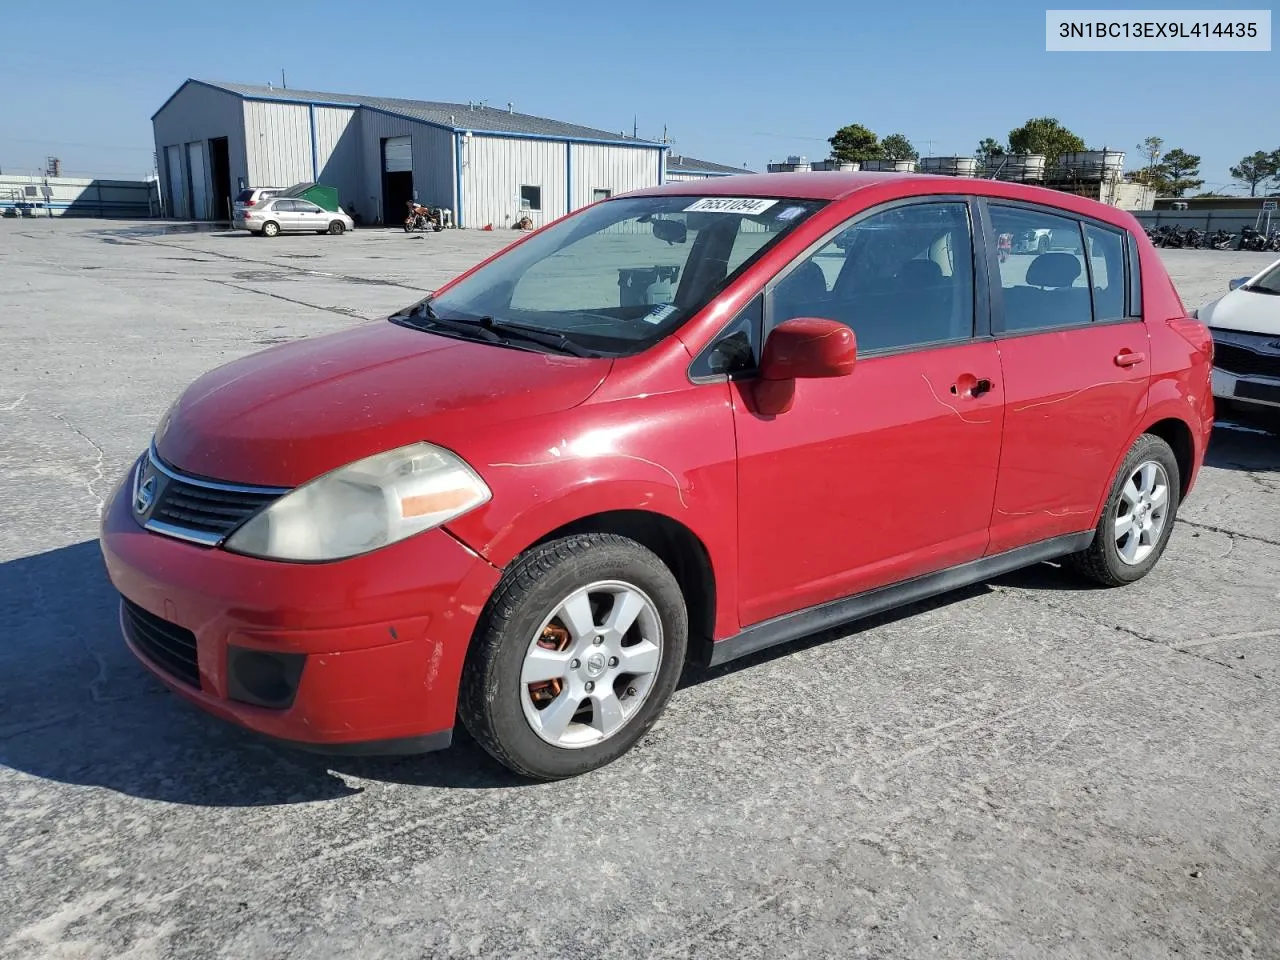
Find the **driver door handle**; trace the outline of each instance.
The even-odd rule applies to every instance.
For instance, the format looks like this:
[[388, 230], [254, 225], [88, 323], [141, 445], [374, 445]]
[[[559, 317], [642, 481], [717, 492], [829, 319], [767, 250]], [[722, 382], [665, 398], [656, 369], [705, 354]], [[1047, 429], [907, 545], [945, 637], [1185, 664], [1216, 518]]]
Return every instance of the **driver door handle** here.
[[1140, 352], [1134, 352], [1127, 350], [1123, 350], [1113, 358], [1116, 365], [1122, 367], [1130, 367], [1141, 363], [1145, 361], [1145, 355]]

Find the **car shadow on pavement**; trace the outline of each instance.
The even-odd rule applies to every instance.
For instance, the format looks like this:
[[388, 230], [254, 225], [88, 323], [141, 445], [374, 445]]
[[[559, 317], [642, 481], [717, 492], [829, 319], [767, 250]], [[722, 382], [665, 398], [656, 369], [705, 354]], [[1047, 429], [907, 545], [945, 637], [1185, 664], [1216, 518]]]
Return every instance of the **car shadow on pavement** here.
[[1215, 425], [1205, 460], [1206, 466], [1252, 472], [1261, 471], [1280, 471], [1280, 413], [1276, 418], [1276, 428], [1274, 432], [1263, 427], [1262, 422], [1248, 422], [1222, 421]]
[[333, 758], [278, 746], [208, 716], [173, 695], [141, 665], [123, 643], [118, 626], [118, 597], [109, 583], [96, 539], [0, 564], [0, 765], [34, 777], [83, 786], [95, 786], [145, 799], [197, 806], [265, 806], [338, 799], [361, 793], [363, 788], [344, 777], [447, 788], [485, 789], [521, 785], [458, 729], [454, 747], [438, 753], [408, 758]]

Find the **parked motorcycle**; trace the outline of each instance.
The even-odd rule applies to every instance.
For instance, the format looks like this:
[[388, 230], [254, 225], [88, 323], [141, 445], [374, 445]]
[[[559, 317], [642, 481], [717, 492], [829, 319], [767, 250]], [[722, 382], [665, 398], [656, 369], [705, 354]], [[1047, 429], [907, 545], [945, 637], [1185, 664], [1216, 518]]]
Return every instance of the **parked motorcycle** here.
[[1184, 239], [1184, 245], [1189, 248], [1198, 249], [1203, 249], [1206, 245], [1206, 234], [1194, 228], [1189, 228]]
[[1216, 250], [1227, 250], [1231, 248], [1235, 241], [1235, 235], [1220, 228], [1208, 237], [1208, 245]]
[[1246, 226], [1242, 230], [1235, 247], [1237, 251], [1244, 250], [1261, 252], [1266, 250], [1268, 245], [1268, 236], [1253, 228]]
[[434, 232], [439, 232], [443, 229], [439, 219], [433, 211], [424, 205], [411, 201], [406, 203], [409, 213], [404, 222], [404, 232], [411, 232], [416, 230], [423, 231], [430, 229]]

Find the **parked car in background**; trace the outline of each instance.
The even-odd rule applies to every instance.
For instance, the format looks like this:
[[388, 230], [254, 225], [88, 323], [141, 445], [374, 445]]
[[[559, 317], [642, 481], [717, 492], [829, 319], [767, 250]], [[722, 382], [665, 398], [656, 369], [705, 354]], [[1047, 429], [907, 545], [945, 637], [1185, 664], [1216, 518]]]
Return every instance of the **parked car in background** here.
[[267, 200], [244, 212], [241, 228], [260, 235], [271, 237], [288, 232], [309, 232], [323, 234], [339, 235], [354, 228], [354, 221], [340, 208], [336, 211], [329, 211], [307, 200], [281, 197]]
[[[740, 176], [673, 184], [607, 199], [531, 233], [391, 318], [243, 357], [198, 379], [173, 405], [104, 510], [101, 542], [128, 646], [169, 687], [205, 710], [275, 739], [326, 752], [415, 752], [448, 745], [458, 716], [485, 750], [521, 775], [548, 780], [583, 773], [618, 758], [645, 735], [675, 690], [687, 657], [715, 664], [1050, 558], [1105, 586], [1136, 582], [1156, 565], [1199, 470], [1212, 427], [1211, 336], [1184, 308], [1156, 252], [1131, 213], [1064, 193], [1005, 182], [916, 175], [829, 172]], [[1000, 260], [998, 236], [1053, 234], [1053, 251]]]
[[233, 206], [233, 227], [243, 227], [245, 211], [251, 209], [268, 200], [284, 192], [286, 188], [278, 187], [261, 187], [241, 190], [234, 199]]
[[1252, 277], [1231, 280], [1227, 294], [1199, 308], [1195, 315], [1210, 328], [1214, 342], [1213, 393], [1224, 405], [1242, 412], [1275, 416], [1280, 422], [1280, 259]]

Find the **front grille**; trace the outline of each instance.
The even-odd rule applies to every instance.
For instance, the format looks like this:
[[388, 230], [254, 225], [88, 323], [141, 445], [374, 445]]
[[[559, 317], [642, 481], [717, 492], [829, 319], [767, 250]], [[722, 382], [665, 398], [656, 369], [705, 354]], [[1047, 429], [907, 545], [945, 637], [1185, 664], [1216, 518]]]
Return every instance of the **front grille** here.
[[[1245, 375], [1260, 375], [1280, 378], [1280, 353], [1267, 353], [1257, 352], [1241, 344], [1216, 340], [1214, 346], [1214, 365], [1220, 369], [1233, 373]], [[1259, 347], [1264, 343], [1273, 342], [1276, 338], [1259, 336]]]
[[207, 546], [216, 546], [244, 522], [287, 492], [281, 488], [239, 485], [201, 478], [180, 472], [162, 461], [153, 449], [140, 461], [135, 474], [133, 492], [133, 512], [138, 521], [151, 531], [192, 541]]
[[128, 600], [122, 599], [123, 620], [128, 637], [141, 652], [154, 664], [177, 679], [196, 688], [200, 687], [196, 637], [191, 631], [162, 619]]
[[163, 486], [151, 514], [151, 519], [187, 530], [215, 536], [221, 539], [258, 511], [278, 498], [278, 493], [251, 493], [199, 485], [171, 476]]

